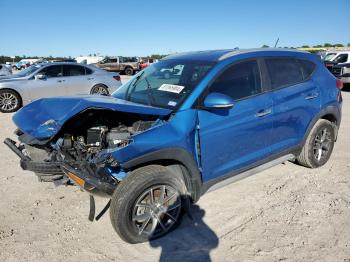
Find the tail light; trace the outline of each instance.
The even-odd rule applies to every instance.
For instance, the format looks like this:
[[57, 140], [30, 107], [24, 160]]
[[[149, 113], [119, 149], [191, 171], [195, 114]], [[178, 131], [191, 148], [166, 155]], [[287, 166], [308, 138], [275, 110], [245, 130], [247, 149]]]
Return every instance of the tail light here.
[[118, 81], [121, 81], [121, 79], [119, 75], [117, 76], [113, 76], [114, 79]]
[[343, 83], [340, 79], [336, 79], [336, 86], [340, 91], [343, 87]]

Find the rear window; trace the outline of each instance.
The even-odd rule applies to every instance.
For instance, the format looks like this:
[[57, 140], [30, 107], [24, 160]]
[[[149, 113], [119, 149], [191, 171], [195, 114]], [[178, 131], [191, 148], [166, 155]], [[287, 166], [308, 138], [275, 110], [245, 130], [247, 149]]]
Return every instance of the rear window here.
[[85, 75], [85, 67], [74, 65], [64, 65], [63, 68], [63, 75], [66, 76], [76, 76]]
[[266, 64], [270, 78], [271, 82], [271, 87], [274, 89], [280, 88], [286, 86], [293, 85], [302, 82], [304, 79], [302, 70], [300, 65], [296, 59], [292, 58], [266, 58]]

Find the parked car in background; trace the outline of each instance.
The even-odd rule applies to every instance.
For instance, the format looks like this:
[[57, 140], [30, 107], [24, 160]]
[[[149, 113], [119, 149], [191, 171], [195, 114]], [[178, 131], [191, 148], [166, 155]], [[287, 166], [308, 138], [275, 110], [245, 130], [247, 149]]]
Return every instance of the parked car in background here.
[[[110, 216], [113, 227], [122, 239], [130, 243], [144, 242], [165, 235], [178, 225], [183, 211], [187, 209], [191, 201], [196, 202], [205, 193], [254, 174], [285, 161], [295, 161], [306, 167], [315, 168], [323, 166], [331, 156], [341, 119], [342, 96], [341, 91], [341, 81], [334, 77], [317, 57], [309, 53], [292, 50], [272, 49], [225, 50], [194, 52], [169, 56], [143, 70], [109, 97], [71, 97], [42, 99], [29, 104], [14, 115], [13, 119], [18, 128], [16, 133], [21, 144], [8, 138], [5, 142], [21, 159], [21, 168], [35, 172], [40, 177], [65, 184], [69, 181], [76, 184], [89, 193], [107, 197], [108, 203], [104, 211], [110, 206]], [[180, 68], [175, 77], [163, 78], [161, 73], [172, 68]], [[90, 196], [90, 219], [94, 221], [94, 202]]]
[[154, 63], [157, 63], [158, 61], [158, 59], [148, 58], [150, 59], [144, 60], [141, 61], [139, 67], [140, 65], [140, 70], [142, 70], [146, 68], [147, 67], [148, 67]]
[[91, 66], [83, 65], [75, 63], [64, 63], [46, 63], [34, 65], [16, 74], [0, 80], [0, 112], [14, 112], [24, 105], [34, 100], [45, 97], [73, 95], [78, 94], [94, 94], [109, 95], [122, 85], [119, 73], [111, 73], [101, 69]]
[[30, 66], [30, 63], [26, 61], [20, 61], [16, 63], [11, 67], [16, 70], [21, 70], [26, 68]]
[[341, 64], [350, 63], [350, 51], [341, 51], [337, 52], [330, 52], [325, 56], [324, 63], [328, 70], [332, 72], [333, 65], [334, 66], [339, 64], [340, 66]]
[[350, 84], [350, 63], [346, 63], [348, 64], [338, 64], [333, 66], [331, 72], [344, 83], [346, 84]]
[[77, 63], [88, 64], [93, 64], [97, 63], [105, 58], [101, 56], [79, 56], [74, 59]]
[[137, 57], [126, 57], [118, 56], [116, 57], [107, 57], [101, 61], [97, 63], [93, 64], [97, 67], [104, 69], [108, 71], [119, 72], [125, 73], [127, 75], [132, 75], [136, 72], [140, 70], [140, 64], [139, 60], [141, 60]]
[[10, 68], [5, 64], [0, 64], [0, 78], [4, 76], [7, 76], [12, 75], [12, 70], [11, 66]]

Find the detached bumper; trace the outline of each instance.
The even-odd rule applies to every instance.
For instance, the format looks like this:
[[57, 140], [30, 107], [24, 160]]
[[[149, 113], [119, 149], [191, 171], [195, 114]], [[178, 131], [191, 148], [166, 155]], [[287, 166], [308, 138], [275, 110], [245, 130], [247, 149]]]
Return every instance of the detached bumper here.
[[9, 138], [4, 139], [4, 144], [8, 146], [20, 159], [20, 165], [23, 170], [26, 170], [41, 174], [62, 175], [64, 174], [61, 169], [60, 167], [61, 163], [59, 162], [36, 162], [30, 159], [30, 157], [26, 156], [22, 153], [23, 148], [21, 148], [17, 146], [15, 141], [14, 141]]

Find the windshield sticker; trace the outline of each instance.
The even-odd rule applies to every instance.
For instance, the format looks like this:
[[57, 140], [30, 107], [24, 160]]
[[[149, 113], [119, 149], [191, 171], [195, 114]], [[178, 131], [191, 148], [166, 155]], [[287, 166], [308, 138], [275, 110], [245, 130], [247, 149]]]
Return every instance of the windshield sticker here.
[[185, 87], [185, 86], [176, 85], [168, 84], [162, 84], [159, 88], [158, 90], [163, 91], [175, 93], [179, 94]]
[[173, 101], [169, 101], [168, 104], [170, 106], [175, 107], [177, 104], [177, 102]]

